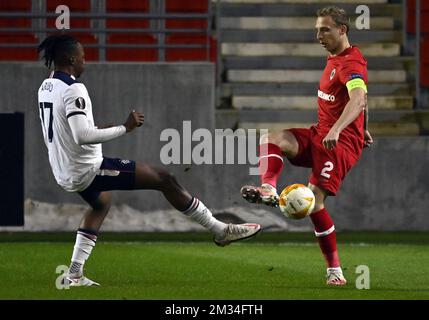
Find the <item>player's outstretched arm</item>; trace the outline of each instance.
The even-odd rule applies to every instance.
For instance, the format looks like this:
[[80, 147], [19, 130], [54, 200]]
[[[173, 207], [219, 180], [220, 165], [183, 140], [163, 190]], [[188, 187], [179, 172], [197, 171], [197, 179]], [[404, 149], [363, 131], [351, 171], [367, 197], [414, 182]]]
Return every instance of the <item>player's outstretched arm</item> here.
[[349, 95], [350, 99], [346, 105], [340, 117], [332, 127], [322, 142], [327, 149], [332, 150], [336, 145], [338, 141], [341, 131], [345, 128], [357, 118], [362, 112], [365, 108], [366, 102], [366, 93], [364, 89], [358, 87], [349, 91]]
[[138, 112], [133, 111], [129, 115], [126, 121], [123, 125], [115, 126], [101, 129], [90, 125], [87, 120], [84, 112], [77, 113], [70, 116], [68, 120], [72, 133], [75, 142], [80, 145], [101, 143], [109, 141], [123, 135], [124, 134], [131, 131], [137, 127], [142, 125], [144, 120], [144, 116]]
[[126, 129], [124, 125], [116, 126], [108, 128], [102, 129], [90, 125], [85, 114], [84, 113], [80, 113], [68, 117], [68, 122], [70, 126], [74, 140], [78, 145], [95, 144], [105, 142], [116, 138], [126, 133]]

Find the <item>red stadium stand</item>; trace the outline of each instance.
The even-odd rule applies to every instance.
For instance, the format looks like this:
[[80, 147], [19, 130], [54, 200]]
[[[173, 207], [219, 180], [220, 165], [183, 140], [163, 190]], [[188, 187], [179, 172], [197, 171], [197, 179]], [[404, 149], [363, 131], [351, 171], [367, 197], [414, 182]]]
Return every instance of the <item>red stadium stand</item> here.
[[[58, 5], [67, 5], [71, 11], [70, 24], [70, 29], [77, 28], [86, 28], [91, 29], [91, 18], [77, 18], [73, 17], [73, 12], [86, 13], [91, 13], [91, 0], [70, 0], [66, 1], [62, 0], [46, 0], [46, 7], [48, 12], [54, 12]], [[55, 22], [56, 18], [47, 18], [47, 26], [50, 28], [55, 28]]]
[[[106, 13], [149, 13], [149, 0], [130, 0], [126, 1], [110, 0], [106, 0]], [[127, 19], [122, 18], [120, 19], [110, 18], [106, 20], [106, 27], [115, 29], [116, 28], [149, 28], [150, 25], [149, 20], [143, 19]]]
[[76, 38], [85, 48], [85, 60], [88, 61], [98, 61], [99, 59], [99, 51], [98, 49], [93, 47], [89, 47], [88, 45], [94, 45], [98, 43], [98, 40], [94, 35], [85, 33], [67, 33], [69, 34]]
[[[31, 12], [31, 0], [2, 0], [0, 3], [0, 12], [19, 12], [21, 11], [26, 12]], [[12, 27], [17, 28], [21, 27], [23, 28], [27, 28], [31, 27], [31, 18], [0, 18], [0, 27]]]
[[0, 3], [0, 11], [31, 11], [31, 1], [33, 0], [2, 0]]
[[[108, 48], [106, 54], [106, 59], [109, 61], [157, 61], [158, 59], [157, 49], [147, 48]], [[108, 37], [108, 44], [142, 44], [155, 45], [157, 44], [157, 40], [154, 36], [147, 34], [113, 34]]]
[[27, 33], [0, 33], [0, 43], [15, 44], [33, 44], [33, 47], [24, 47], [26, 48], [19, 47], [1, 48], [0, 53], [0, 60], [8, 60], [29, 61], [27, 60], [33, 61], [38, 59], [37, 48], [38, 40], [35, 35]]
[[[173, 19], [166, 18], [164, 26], [167, 31], [164, 40], [165, 45], [199, 45], [199, 48], [165, 48], [166, 61], [181, 61], [216, 60], [216, 41], [206, 33], [209, 23], [207, 18]], [[92, 8], [93, 0], [43, 0], [46, 5], [46, 13], [53, 14], [59, 5], [67, 5], [71, 12], [70, 26], [71, 30], [54, 31], [57, 17], [46, 18], [46, 25], [40, 26], [36, 20], [37, 28], [48, 28], [47, 35], [61, 33], [70, 34], [76, 38], [85, 46], [86, 60], [90, 61], [99, 60], [99, 49], [95, 47], [99, 42], [99, 37], [94, 29], [94, 23], [90, 17], [77, 17], [76, 14], [89, 13], [100, 8]], [[32, 47], [19, 47], [3, 48], [0, 53], [0, 60], [38, 60], [36, 48], [41, 39], [37, 39], [37, 32], [46, 32], [38, 30], [31, 32], [32, 22], [31, 18], [16, 18], [6, 17], [0, 19], [0, 44], [24, 44]], [[156, 26], [151, 24], [151, 19], [107, 18], [104, 24], [108, 30], [105, 40], [107, 45], [158, 45], [158, 33], [151, 33], [145, 30]], [[107, 47], [106, 52], [106, 61], [158, 61], [158, 48], [133, 48]], [[207, 14], [209, 10], [209, 0], [165, 0], [165, 14]], [[164, 14], [156, 11], [150, 9], [151, 0], [105, 0], [106, 8], [106, 13], [151, 13]], [[15, 12], [32, 13], [33, 8], [39, 7], [42, 2], [31, 0], [0, 0], [0, 12]], [[7, 28], [20, 28], [28, 30], [22, 32], [8, 31]], [[140, 29], [133, 32], [128, 32], [116, 29]], [[180, 33], [168, 31], [173, 29], [183, 29]]]
[[216, 59], [216, 41], [210, 37], [208, 43], [207, 43], [207, 36], [198, 34], [172, 34], [166, 37], [166, 44], [181, 44], [192, 45], [190, 44], [199, 45], [206, 45], [208, 44], [209, 48], [208, 57], [207, 56], [207, 48], [170, 48], [166, 49], [166, 61], [188, 61], [209, 60], [215, 63]]
[[[174, 44], [178, 45], [183, 44], [189, 45], [193, 44], [202, 45], [209, 45], [209, 57], [207, 57], [207, 48], [170, 48], [166, 49], [166, 61], [181, 61], [204, 60], [210, 59], [212, 61], [216, 61], [216, 41], [212, 38], [203, 33], [184, 33], [173, 33], [166, 36], [166, 44]], [[191, 13], [198, 14], [208, 14], [208, 9], [209, 1], [205, 0], [186, 0], [180, 1], [170, 0], [166, 0], [166, 14], [187, 14]], [[205, 29], [208, 27], [207, 23], [207, 19], [167, 19], [165, 24], [167, 29]]]
[[[415, 14], [416, 6], [415, 0], [408, 0], [407, 3], [407, 32], [410, 33], [415, 33], [416, 18]], [[421, 23], [421, 32], [424, 33], [429, 33], [429, 1], [420, 1], [421, 17], [420, 19]]]
[[[46, 6], [48, 12], [54, 12], [58, 5], [67, 5], [71, 11], [70, 24], [71, 31], [75, 28], [88, 29], [88, 32], [73, 32], [65, 31], [65, 33], [71, 35], [84, 45], [93, 44], [97, 44], [98, 40], [96, 36], [91, 32], [91, 18], [73, 18], [73, 12], [86, 13], [91, 13], [91, 0], [70, 0], [66, 1], [62, 0], [46, 0]], [[90, 61], [97, 61], [99, 57], [98, 49], [86, 47], [85, 50], [85, 60]], [[47, 28], [55, 28], [55, 18], [47, 18]]]
[[[0, 18], [0, 28], [4, 29], [0, 33], [0, 44], [34, 44], [34, 47], [18, 48], [2, 48], [0, 51], [0, 60], [37, 60], [38, 58], [36, 47], [37, 47], [38, 40], [34, 34], [26, 32], [7, 32], [7, 30], [3, 31], [6, 27], [15, 28], [31, 28], [31, 18]], [[31, 12], [31, 0], [2, 0], [0, 3], [0, 12]]]
[[[157, 50], [149, 48], [140, 48], [136, 49], [124, 48], [108, 48], [106, 51], [106, 59], [109, 61], [157, 61], [158, 57]], [[106, 0], [106, 13], [149, 13], [149, 0], [130, 0], [126, 1], [110, 0]], [[107, 35], [107, 44], [143, 44], [154, 45], [158, 43], [156, 37], [150, 34], [142, 32], [143, 33], [112, 33]], [[147, 19], [110, 18], [106, 20], [106, 27], [113, 29], [146, 29], [150, 27], [150, 21]]]
[[[421, 85], [425, 87], [429, 87], [429, 1], [421, 1], [420, 4], [421, 15], [420, 18], [421, 23], [420, 26], [420, 30], [422, 37], [420, 44], [421, 44], [420, 51], [421, 62], [420, 71], [420, 79]], [[415, 12], [416, 8], [416, 4], [415, 0], [407, 0], [407, 23], [406, 28], [408, 33], [415, 34], [416, 30], [416, 17]]]
[[[193, 13], [197, 14], [202, 12], [203, 14], [208, 12], [208, 0], [183, 0], [179, 1], [175, 0], [166, 0], [166, 13], [178, 13], [182, 14], [187, 13]], [[166, 19], [166, 29], [192, 29], [207, 28], [207, 23], [206, 19]]]
[[429, 35], [426, 35], [422, 37], [421, 45], [420, 49], [421, 49], [420, 55], [421, 53], [421, 62], [424, 63], [428, 64], [429, 62]]
[[421, 53], [420, 51], [421, 60], [420, 77], [421, 85], [425, 87], [429, 87], [429, 35], [424, 35], [421, 44]]

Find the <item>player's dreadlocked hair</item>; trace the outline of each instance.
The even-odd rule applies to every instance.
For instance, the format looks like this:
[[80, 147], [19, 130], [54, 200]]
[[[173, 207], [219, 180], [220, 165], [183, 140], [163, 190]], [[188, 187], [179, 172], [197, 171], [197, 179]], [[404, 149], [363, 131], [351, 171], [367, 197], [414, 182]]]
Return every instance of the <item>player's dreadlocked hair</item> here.
[[63, 65], [67, 64], [67, 60], [77, 47], [78, 41], [71, 36], [67, 35], [52, 35], [43, 40], [42, 42], [38, 47], [38, 53], [44, 51], [43, 57], [45, 60], [45, 65], [50, 69], [53, 62], [55, 66], [56, 65]]
[[333, 20], [337, 26], [345, 25], [347, 29], [346, 32], [347, 35], [350, 29], [350, 20], [345, 10], [335, 6], [328, 6], [317, 11], [317, 17], [321, 17], [330, 16]]

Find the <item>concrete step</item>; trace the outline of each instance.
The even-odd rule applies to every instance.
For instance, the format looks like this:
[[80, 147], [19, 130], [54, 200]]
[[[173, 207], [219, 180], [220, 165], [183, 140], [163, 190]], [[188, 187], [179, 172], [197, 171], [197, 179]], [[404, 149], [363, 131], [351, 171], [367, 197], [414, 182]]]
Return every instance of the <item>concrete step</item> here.
[[[224, 122], [230, 119], [232, 123], [241, 122], [307, 122], [312, 123], [317, 122], [317, 112], [313, 110], [281, 109], [275, 109], [265, 108], [263, 109], [216, 109], [216, 118], [220, 119]], [[385, 123], [388, 122], [414, 122], [424, 124], [426, 127], [429, 123], [429, 110], [376, 110], [370, 109], [369, 122]], [[223, 128], [225, 126], [218, 126]]]
[[[306, 83], [319, 81], [323, 71], [313, 70], [298, 70], [300, 71], [292, 70], [227, 70], [227, 81], [232, 82], [277, 82], [281, 83], [288, 82], [302, 82]], [[382, 82], [391, 82], [396, 83], [405, 82], [407, 74], [404, 70], [368, 70], [368, 78], [371, 79], [371, 83]]]
[[[221, 48], [221, 52], [223, 56], [233, 55], [236, 56], [296, 56], [327, 57], [327, 52], [320, 44], [314, 43], [310, 44], [294, 43], [222, 43]], [[400, 45], [396, 43], [375, 43], [371, 44], [356, 44], [361, 50], [364, 56], [368, 57], [371, 56], [381, 56], [386, 57], [399, 56], [400, 52]]]
[[[373, 138], [375, 139], [382, 136], [416, 136], [420, 135], [420, 128], [418, 124], [410, 122], [398, 123], [394, 122], [388, 123], [381, 123], [369, 122], [369, 130]], [[314, 123], [304, 122], [293, 122], [273, 123], [255, 122], [257, 123], [247, 122], [242, 122], [238, 123], [238, 128], [251, 129], [255, 129], [259, 130], [268, 128], [269, 132], [278, 131], [291, 128], [308, 128]]]
[[[315, 30], [315, 25], [316, 17], [304, 17], [299, 17], [224, 17], [220, 19], [220, 29], [236, 29], [257, 30], [280, 29], [300, 30], [304, 29], [309, 30]], [[370, 22], [370, 30], [386, 30], [393, 29], [395, 25], [394, 19], [390, 17], [371, 17]], [[355, 25], [355, 18], [351, 18], [351, 26]]]
[[[305, 42], [317, 42], [316, 35], [314, 30], [283, 30], [277, 29], [273, 30], [221, 30], [221, 36], [222, 42], [251, 42], [255, 43], [262, 42], [269, 42], [273, 43], [282, 42], [296, 42], [300, 43]], [[349, 34], [349, 38], [353, 42], [365, 43], [370, 42], [376, 42], [380, 43], [391, 42], [402, 43], [402, 35], [401, 31], [389, 30], [378, 31], [376, 30], [351, 30]]]
[[[323, 70], [326, 64], [326, 56], [318, 57], [299, 57], [265, 56], [258, 56], [254, 57], [250, 56], [227, 56], [223, 58], [223, 67], [227, 69], [308, 69]], [[385, 69], [394, 70], [399, 69], [410, 70], [414, 70], [415, 66], [415, 61], [414, 57], [398, 56], [387, 58], [374, 56], [376, 57], [366, 57], [368, 64], [368, 68], [372, 70], [381, 70]]]
[[[298, 127], [308, 127], [317, 122], [317, 112], [314, 110], [273, 109], [217, 109], [215, 114], [216, 116], [216, 128], [228, 128], [235, 129], [237, 126], [249, 129], [251, 128], [262, 129], [281, 130], [285, 128]], [[369, 121], [369, 127], [374, 137], [381, 135], [400, 135], [429, 134], [429, 110], [370, 110]]]
[[[240, 17], [263, 16], [267, 17], [272, 16], [309, 16], [314, 17], [317, 10], [321, 5], [313, 6], [306, 3], [295, 3], [298, 1], [278, 2], [265, 3], [261, 1], [260, 3], [235, 3], [222, 1], [220, 8], [221, 17]], [[370, 12], [371, 16], [383, 16], [396, 17], [400, 18], [402, 14], [402, 4], [380, 3], [372, 3], [370, 6]], [[357, 6], [356, 3], [344, 3], [336, 4], [345, 10], [351, 16], [356, 15], [355, 11]], [[360, 5], [362, 2], [358, 1]]]
[[[315, 96], [242, 96], [232, 96], [232, 107], [237, 109], [246, 108], [258, 108], [262, 109], [266, 108], [271, 109], [297, 109], [308, 110], [317, 109], [317, 97]], [[370, 110], [377, 109], [393, 110], [398, 109], [413, 109], [413, 96], [368, 96], [368, 103]]]
[[[316, 95], [318, 86], [318, 82], [302, 83], [297, 83], [293, 82], [287, 83], [275, 83], [257, 82], [255, 83], [226, 83], [222, 84], [222, 92], [221, 90], [222, 97], [229, 97], [233, 95], [244, 96], [250, 95], [251, 96], [262, 96], [266, 95], [273, 96], [304, 95]], [[414, 95], [415, 87], [407, 83], [371, 83], [369, 86], [369, 91], [371, 96], [384, 95]]]

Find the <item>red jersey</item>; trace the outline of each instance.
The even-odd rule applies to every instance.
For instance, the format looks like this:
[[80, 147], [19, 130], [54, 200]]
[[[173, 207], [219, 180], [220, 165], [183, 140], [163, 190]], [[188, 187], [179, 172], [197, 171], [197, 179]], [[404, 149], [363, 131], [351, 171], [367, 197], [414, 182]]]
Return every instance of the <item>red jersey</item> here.
[[[320, 80], [318, 94], [318, 123], [316, 128], [319, 135], [324, 138], [334, 124], [339, 118], [349, 100], [348, 90], [345, 84], [349, 81], [357, 78], [361, 78], [367, 86], [367, 62], [357, 47], [351, 46], [336, 56], [328, 56], [326, 66]], [[339, 142], [345, 143], [358, 158], [362, 151], [364, 143], [364, 116], [363, 111], [357, 118], [342, 131], [339, 138]]]

